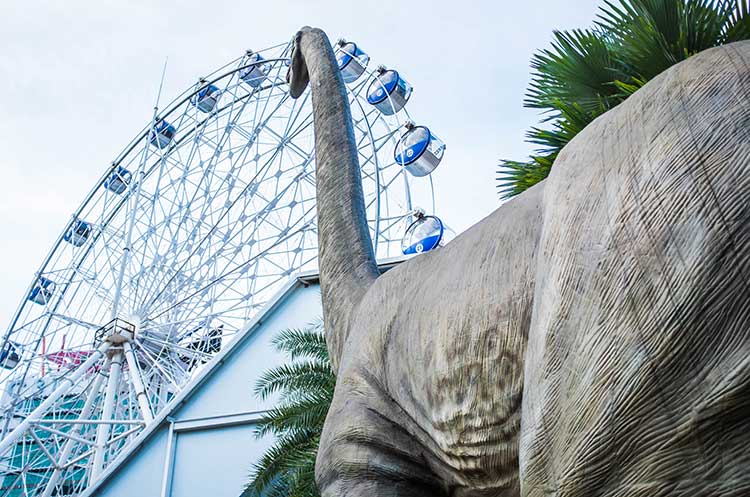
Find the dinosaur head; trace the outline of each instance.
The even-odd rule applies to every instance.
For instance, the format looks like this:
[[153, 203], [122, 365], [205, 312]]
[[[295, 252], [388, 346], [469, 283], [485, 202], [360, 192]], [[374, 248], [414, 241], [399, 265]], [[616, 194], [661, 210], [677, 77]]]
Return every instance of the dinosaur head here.
[[299, 30], [295, 36], [291, 59], [291, 63], [288, 70], [286, 78], [289, 85], [290, 93], [291, 97], [296, 99], [304, 92], [309, 82], [309, 75], [305, 59], [301, 48], [302, 38], [313, 29], [306, 26]]

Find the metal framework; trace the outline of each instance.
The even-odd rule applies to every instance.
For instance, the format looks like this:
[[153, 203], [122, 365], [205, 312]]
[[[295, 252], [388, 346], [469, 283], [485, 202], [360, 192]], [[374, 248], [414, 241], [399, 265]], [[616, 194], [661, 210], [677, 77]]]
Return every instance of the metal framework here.
[[[309, 92], [296, 101], [289, 97], [285, 77], [292, 44], [286, 43], [260, 51], [247, 53], [204, 78], [159, 111], [107, 169], [70, 220], [35, 275], [1, 343], [0, 460], [0, 497], [42, 495], [76, 495], [93, 483], [112, 460], [124, 449], [296, 271], [315, 268], [317, 255], [314, 150]], [[401, 124], [410, 119], [405, 110], [394, 116], [385, 116], [367, 102], [364, 94], [374, 74], [368, 72], [348, 86], [356, 140], [358, 144], [369, 224], [379, 259], [399, 254], [401, 238], [414, 213], [412, 203], [435, 211], [431, 180], [411, 178], [393, 159]], [[196, 105], [210, 87], [218, 90], [215, 105]], [[247, 72], [259, 68], [263, 77], [248, 82]], [[17, 365], [7, 358], [16, 353]]]

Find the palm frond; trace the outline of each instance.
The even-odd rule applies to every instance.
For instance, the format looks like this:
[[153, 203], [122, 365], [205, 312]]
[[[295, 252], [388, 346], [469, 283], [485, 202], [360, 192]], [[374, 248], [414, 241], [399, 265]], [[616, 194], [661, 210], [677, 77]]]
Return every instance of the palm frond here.
[[502, 160], [498, 169], [498, 192], [501, 199], [507, 199], [520, 193], [547, 177], [560, 150], [593, 120], [629, 97], [650, 80], [671, 66], [703, 50], [726, 43], [750, 38], [750, 0], [605, 0], [592, 29], [555, 32], [551, 48], [540, 51], [532, 57], [532, 79], [524, 102], [526, 106], [542, 110], [544, 127], [534, 127], [527, 134], [527, 141], [541, 147], [525, 162]]
[[261, 437], [269, 433], [280, 435], [290, 431], [301, 430], [314, 430], [322, 427], [331, 401], [332, 396], [325, 392], [315, 393], [311, 392], [304, 398], [291, 403], [277, 406], [264, 415], [255, 427], [256, 436]]
[[284, 390], [287, 394], [299, 391], [307, 391], [311, 389], [324, 389], [330, 387], [333, 381], [333, 372], [329, 363], [321, 360], [313, 360], [283, 365], [263, 373], [256, 384], [254, 393], [264, 400], [277, 391]]
[[309, 461], [311, 453], [315, 451], [319, 442], [319, 434], [302, 430], [281, 437], [270, 447], [253, 467], [247, 487], [252, 492], [263, 494], [267, 488], [284, 484], [286, 473]]
[[613, 82], [620, 92], [620, 95], [623, 101], [628, 97], [634, 93], [644, 85], [647, 81], [636, 77], [632, 77], [630, 82], [628, 82], [617, 80]]
[[538, 108], [552, 113], [553, 118], [559, 114], [558, 103], [563, 102], [577, 106], [587, 112], [597, 112], [610, 107], [609, 97], [617, 94], [617, 90], [612, 84], [613, 80], [625, 76], [612, 57], [610, 44], [607, 39], [597, 32], [585, 30], [575, 30], [568, 32], [555, 32], [551, 49], [543, 50], [532, 57], [531, 65], [534, 71], [524, 105], [531, 108]]
[[272, 341], [273, 345], [280, 351], [286, 352], [290, 355], [292, 360], [304, 357], [318, 359], [322, 361], [328, 361], [328, 353], [321, 320], [316, 320], [303, 329], [287, 329], [280, 332]]
[[728, 18], [721, 37], [721, 43], [728, 43], [748, 39], [750, 39], [750, 0], [732, 0], [725, 2], [727, 4]]
[[272, 342], [278, 350], [285, 352], [291, 357], [291, 362], [272, 369], [263, 373], [254, 388], [256, 395], [264, 399], [278, 392], [280, 400], [274, 408], [266, 412], [256, 425], [255, 430], [257, 438], [273, 434], [276, 441], [255, 465], [243, 496], [254, 497], [320, 497], [314, 479], [314, 469], [317, 450], [325, 419], [332, 400], [335, 387], [335, 377], [330, 364], [321, 320], [317, 320], [304, 329], [292, 329], [281, 331]]
[[302, 465], [293, 472], [288, 475], [288, 496], [299, 497], [318, 497], [318, 493], [315, 481], [315, 469], [314, 458], [308, 463]]
[[611, 0], [607, 0], [596, 21], [597, 28], [607, 32], [617, 41], [621, 63], [631, 68], [633, 75], [646, 80], [651, 79], [671, 66], [703, 50], [720, 44], [731, 12], [730, 1], [722, 0], [621, 0], [616, 4]]
[[498, 169], [498, 188], [500, 197], [504, 199], [509, 199], [519, 194], [545, 179], [549, 173], [553, 161], [552, 157], [533, 156], [528, 163], [507, 160], [503, 160]]

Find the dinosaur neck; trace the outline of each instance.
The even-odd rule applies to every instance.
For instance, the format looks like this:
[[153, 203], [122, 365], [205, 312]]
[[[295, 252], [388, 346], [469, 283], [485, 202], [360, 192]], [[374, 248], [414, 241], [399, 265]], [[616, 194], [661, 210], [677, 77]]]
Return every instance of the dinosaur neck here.
[[374, 256], [366, 218], [357, 148], [355, 142], [346, 90], [327, 37], [322, 31], [315, 29], [303, 35], [300, 48], [308, 70], [312, 95], [316, 153], [316, 177], [320, 278], [326, 339], [334, 371], [338, 370], [342, 349], [348, 335], [352, 314], [368, 289], [379, 274]]

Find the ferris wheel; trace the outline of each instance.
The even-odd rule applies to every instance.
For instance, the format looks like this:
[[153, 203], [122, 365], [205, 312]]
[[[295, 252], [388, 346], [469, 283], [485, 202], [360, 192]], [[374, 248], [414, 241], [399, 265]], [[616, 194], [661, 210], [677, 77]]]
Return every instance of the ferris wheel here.
[[[93, 483], [123, 448], [135, 438], [297, 271], [316, 268], [315, 157], [310, 92], [295, 100], [289, 97], [286, 75], [292, 44], [286, 43], [262, 50], [250, 51], [201, 79], [162, 109], [155, 108], [150, 121], [111, 163], [67, 223], [32, 280], [0, 344], [0, 497], [75, 495]], [[444, 226], [424, 211], [435, 211], [430, 173], [440, 161], [446, 146], [427, 128], [414, 123], [405, 109], [413, 89], [397, 71], [373, 66], [368, 55], [352, 42], [338, 42], [336, 58], [348, 89], [370, 232], [379, 259], [436, 247]], [[426, 242], [404, 240], [404, 233], [418, 233]]]

